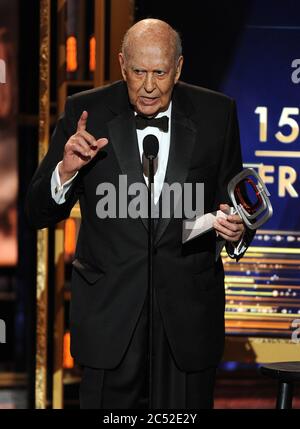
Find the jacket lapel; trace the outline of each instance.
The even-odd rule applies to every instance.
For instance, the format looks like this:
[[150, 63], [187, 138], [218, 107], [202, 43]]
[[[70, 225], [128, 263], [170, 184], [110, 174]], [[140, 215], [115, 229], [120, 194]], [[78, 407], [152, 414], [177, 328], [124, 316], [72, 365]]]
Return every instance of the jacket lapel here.
[[[128, 188], [133, 184], [138, 183], [146, 184], [144, 180], [143, 171], [138, 145], [137, 135], [134, 122], [134, 112], [128, 109], [116, 117], [108, 123], [109, 136], [115, 152], [122, 174], [126, 175]], [[141, 218], [142, 221], [146, 229], [148, 228], [147, 223], [147, 219]], [[147, 204], [147, 196], [146, 200], [141, 203]], [[128, 196], [129, 201], [134, 196]], [[141, 194], [140, 198], [142, 198]]]
[[[192, 121], [180, 111], [175, 101], [172, 110], [172, 123], [169, 155], [165, 181], [168, 185], [172, 185], [174, 183], [179, 183], [182, 189], [187, 177], [192, 154], [195, 142], [196, 135], [196, 131]], [[170, 217], [166, 218], [160, 218], [157, 227], [155, 239], [155, 245], [160, 240], [174, 214], [174, 207], [171, 203], [170, 212]], [[161, 193], [160, 199], [161, 201], [162, 194]]]

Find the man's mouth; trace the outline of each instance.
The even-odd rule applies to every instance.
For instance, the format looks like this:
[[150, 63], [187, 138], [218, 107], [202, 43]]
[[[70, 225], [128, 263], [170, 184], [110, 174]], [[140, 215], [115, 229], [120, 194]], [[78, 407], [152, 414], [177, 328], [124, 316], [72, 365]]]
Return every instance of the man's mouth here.
[[154, 98], [146, 97], [141, 96], [140, 99], [140, 100], [142, 104], [147, 106], [151, 106], [155, 104], [156, 104], [156, 103], [158, 99], [158, 97], [152, 97]]

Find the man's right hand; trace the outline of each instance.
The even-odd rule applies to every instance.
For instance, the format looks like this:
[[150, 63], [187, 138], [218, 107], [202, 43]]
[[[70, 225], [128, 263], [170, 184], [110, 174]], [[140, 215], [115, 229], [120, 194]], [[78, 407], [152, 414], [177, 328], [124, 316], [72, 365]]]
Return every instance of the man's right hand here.
[[59, 166], [59, 172], [61, 183], [62, 185], [73, 176], [84, 166], [90, 162], [96, 155], [101, 148], [105, 146], [108, 142], [107, 138], [101, 138], [97, 140], [90, 134], [86, 130], [87, 121], [88, 115], [88, 111], [83, 111], [77, 125], [77, 130], [75, 134], [70, 137], [65, 146], [63, 159]]

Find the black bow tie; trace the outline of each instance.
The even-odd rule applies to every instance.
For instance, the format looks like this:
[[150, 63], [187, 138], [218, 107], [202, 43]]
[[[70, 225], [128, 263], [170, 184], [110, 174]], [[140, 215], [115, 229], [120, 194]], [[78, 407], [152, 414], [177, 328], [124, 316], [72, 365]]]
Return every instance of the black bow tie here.
[[144, 129], [148, 126], [156, 127], [160, 129], [161, 131], [168, 132], [168, 124], [169, 120], [168, 116], [164, 116], [159, 118], [149, 118], [138, 115], [136, 115], [135, 118], [136, 124], [136, 128], [139, 129], [143, 130]]

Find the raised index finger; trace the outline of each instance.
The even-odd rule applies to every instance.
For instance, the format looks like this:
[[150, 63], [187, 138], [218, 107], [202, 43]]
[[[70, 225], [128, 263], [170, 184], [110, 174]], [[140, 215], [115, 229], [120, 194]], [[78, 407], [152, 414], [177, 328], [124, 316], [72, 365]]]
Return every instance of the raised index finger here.
[[80, 118], [79, 119], [77, 126], [77, 132], [79, 131], [86, 130], [87, 119], [88, 117], [88, 112], [84, 110], [82, 113]]

